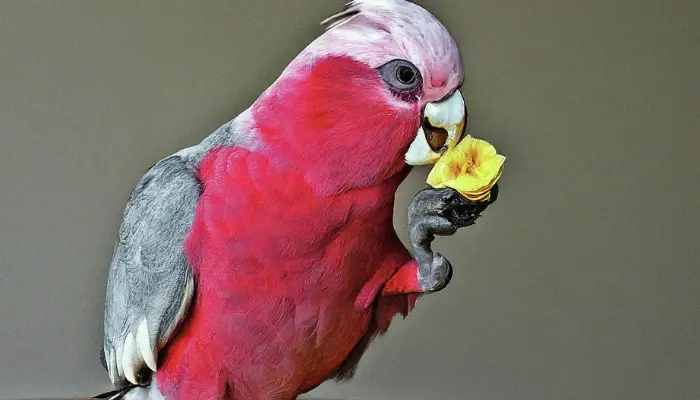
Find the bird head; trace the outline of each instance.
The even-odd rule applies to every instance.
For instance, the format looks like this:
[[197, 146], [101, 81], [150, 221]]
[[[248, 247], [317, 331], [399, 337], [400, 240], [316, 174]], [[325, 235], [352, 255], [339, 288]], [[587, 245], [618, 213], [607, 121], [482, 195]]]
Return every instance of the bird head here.
[[293, 165], [298, 169], [303, 168], [307, 180], [321, 192], [335, 192], [358, 187], [369, 187], [394, 176], [412, 166], [434, 164], [447, 149], [456, 145], [464, 133], [467, 122], [467, 110], [460, 88], [465, 77], [457, 44], [444, 26], [429, 12], [416, 4], [403, 0], [356, 0], [350, 2], [346, 9], [324, 21], [327, 30], [304, 49], [289, 65], [276, 82], [265, 91], [252, 107], [254, 125], [263, 140], [263, 149], [273, 153], [279, 165]]

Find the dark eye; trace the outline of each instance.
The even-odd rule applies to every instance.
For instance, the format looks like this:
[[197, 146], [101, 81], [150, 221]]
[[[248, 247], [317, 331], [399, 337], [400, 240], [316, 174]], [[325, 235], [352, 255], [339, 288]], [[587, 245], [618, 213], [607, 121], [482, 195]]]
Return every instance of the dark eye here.
[[379, 72], [383, 81], [395, 92], [399, 94], [416, 93], [422, 88], [422, 78], [418, 69], [409, 61], [397, 59], [389, 62], [378, 68], [378, 72]]
[[416, 77], [414, 70], [409, 67], [405, 66], [399, 66], [397, 69], [397, 78], [400, 83], [404, 84], [409, 85], [415, 81]]

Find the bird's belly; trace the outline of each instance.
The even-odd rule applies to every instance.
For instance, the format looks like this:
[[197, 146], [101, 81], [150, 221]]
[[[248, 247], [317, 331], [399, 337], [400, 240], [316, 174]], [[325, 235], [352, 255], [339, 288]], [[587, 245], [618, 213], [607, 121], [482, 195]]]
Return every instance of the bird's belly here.
[[210, 154], [199, 171], [204, 188], [185, 247], [196, 278], [195, 299], [188, 318], [164, 352], [158, 376], [159, 386], [168, 399], [290, 399], [328, 378], [342, 363], [367, 330], [372, 316], [372, 310], [357, 311], [353, 305], [360, 291], [389, 258], [405, 250], [394, 232], [392, 221], [394, 196], [404, 174], [371, 187], [358, 188], [333, 195], [319, 196], [303, 175], [293, 170], [281, 170], [270, 163], [267, 156], [237, 148], [224, 148]]
[[[182, 382], [203, 388], [185, 391], [197, 394], [211, 386], [221, 387], [221, 382], [214, 385], [205, 381], [225, 382], [227, 390], [237, 394], [234, 398], [258, 398], [262, 392], [272, 398], [306, 391], [320, 384], [335, 372], [367, 330], [372, 314], [371, 308], [362, 312], [355, 309], [354, 301], [363, 285], [380, 266], [386, 249], [382, 251], [372, 244], [358, 242], [359, 246], [348, 247], [341, 234], [338, 242], [330, 244], [321, 257], [310, 260], [310, 268], [300, 268], [301, 262], [291, 263], [292, 267], [258, 265], [255, 273], [235, 274], [223, 279], [221, 274], [212, 280], [203, 276], [199, 281], [197, 297], [189, 320], [172, 345], [170, 352], [181, 366], [166, 367], [167, 372], [160, 371], [160, 381]], [[186, 377], [199, 376], [198, 382]], [[179, 390], [185, 389], [178, 383]]]

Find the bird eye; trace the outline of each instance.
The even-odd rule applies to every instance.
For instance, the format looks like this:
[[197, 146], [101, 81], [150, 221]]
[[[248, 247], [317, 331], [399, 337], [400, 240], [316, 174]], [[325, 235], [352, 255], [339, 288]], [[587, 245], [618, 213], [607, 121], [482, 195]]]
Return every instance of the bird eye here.
[[405, 66], [399, 66], [397, 69], [397, 80], [403, 84], [410, 85], [416, 79], [416, 75], [413, 70], [409, 67]]
[[408, 61], [397, 59], [389, 62], [378, 68], [378, 71], [383, 81], [397, 94], [404, 94], [418, 92], [422, 87], [422, 78], [420, 72], [415, 65]]

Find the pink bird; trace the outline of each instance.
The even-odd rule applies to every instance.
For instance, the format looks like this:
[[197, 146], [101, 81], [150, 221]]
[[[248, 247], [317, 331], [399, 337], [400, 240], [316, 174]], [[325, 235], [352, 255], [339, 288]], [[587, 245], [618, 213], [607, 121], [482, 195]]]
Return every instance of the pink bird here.
[[413, 256], [400, 241], [393, 227], [394, 196], [412, 166], [431, 164], [462, 138], [468, 116], [460, 89], [464, 76], [458, 46], [443, 25], [425, 9], [405, 0], [357, 0], [329, 20], [328, 29], [300, 53], [269, 88], [248, 109], [193, 146], [160, 160], [143, 176], [128, 200], [110, 268], [104, 323], [103, 363], [117, 389], [112, 398], [187, 400], [292, 400], [329, 379], [349, 379], [368, 345], [387, 330], [394, 315], [407, 315], [419, 295], [444, 289], [453, 271], [445, 257], [429, 248], [435, 235], [450, 235], [458, 228], [473, 223], [485, 206], [470, 204], [450, 189], [426, 189], [414, 197], [408, 212]]

